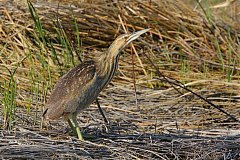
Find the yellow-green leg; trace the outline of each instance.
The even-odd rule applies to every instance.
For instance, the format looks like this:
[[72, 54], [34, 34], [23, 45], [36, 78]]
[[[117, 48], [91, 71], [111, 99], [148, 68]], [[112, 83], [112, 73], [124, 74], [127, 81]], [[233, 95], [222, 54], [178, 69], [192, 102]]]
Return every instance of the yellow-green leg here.
[[77, 135], [79, 140], [84, 140], [80, 130], [80, 127], [78, 125], [77, 118], [77, 114], [72, 114], [72, 116], [67, 120], [71, 128], [75, 135], [76, 134]]
[[69, 117], [67, 120], [67, 121], [70, 127], [71, 127], [71, 131], [72, 130], [74, 135], [77, 135], [75, 128], [72, 123]]

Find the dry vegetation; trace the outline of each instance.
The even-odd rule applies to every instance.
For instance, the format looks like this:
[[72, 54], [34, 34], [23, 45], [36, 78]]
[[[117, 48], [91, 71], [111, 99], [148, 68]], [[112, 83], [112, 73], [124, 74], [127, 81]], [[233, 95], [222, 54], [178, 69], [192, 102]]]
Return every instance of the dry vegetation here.
[[[0, 107], [1, 111], [0, 157], [4, 159], [50, 159], [69, 158], [92, 159], [234, 159], [240, 158], [240, 132], [239, 128], [240, 110], [240, 19], [239, 1], [232, 0], [227, 3], [208, 4], [206, 3], [189, 5], [183, 1], [155, 1], [90, 2], [68, 1], [59, 2], [55, 1], [47, 2], [43, 1], [31, 2], [36, 10], [30, 14], [28, 4], [23, 1], [0, 1]], [[78, 119], [87, 141], [79, 141], [66, 130], [67, 126], [62, 120], [54, 121], [48, 127], [44, 125], [41, 117], [44, 105], [56, 81], [61, 75], [84, 59], [90, 58], [98, 52], [103, 52], [119, 34], [123, 34], [126, 30], [130, 32], [151, 27], [151, 31], [143, 36], [124, 51], [120, 59], [119, 70], [112, 83], [101, 94], [99, 98], [102, 107], [111, 123], [106, 125], [102, 119], [95, 104], [79, 115]], [[234, 117], [233, 119], [186, 90], [169, 82], [184, 86], [207, 99]]]

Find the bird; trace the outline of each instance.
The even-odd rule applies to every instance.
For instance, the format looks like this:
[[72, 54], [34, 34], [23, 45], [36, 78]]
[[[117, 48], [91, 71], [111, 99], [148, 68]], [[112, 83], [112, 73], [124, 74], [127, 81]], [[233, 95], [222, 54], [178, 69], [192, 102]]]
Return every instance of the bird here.
[[118, 67], [118, 63], [120, 52], [126, 48], [131, 42], [135, 40], [141, 35], [149, 31], [151, 29], [144, 29], [139, 31], [131, 33], [126, 33], [119, 36], [115, 39], [106, 52], [102, 53], [99, 57], [91, 60], [84, 61], [72, 69], [70, 70], [57, 81], [48, 100], [46, 104], [45, 110], [43, 114], [44, 119], [48, 121], [57, 119], [61, 117], [67, 121], [72, 130], [79, 140], [84, 140], [79, 127], [77, 120], [77, 115], [83, 110], [91, 105], [97, 98], [99, 94], [109, 83], [112, 79]]

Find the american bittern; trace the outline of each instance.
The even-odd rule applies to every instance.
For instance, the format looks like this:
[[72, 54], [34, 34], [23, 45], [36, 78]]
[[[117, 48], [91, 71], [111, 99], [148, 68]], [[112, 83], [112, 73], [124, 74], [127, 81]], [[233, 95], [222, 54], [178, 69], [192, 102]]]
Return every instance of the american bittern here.
[[111, 44], [106, 53], [101, 55], [98, 59], [95, 60], [85, 61], [80, 64], [72, 69], [59, 79], [54, 88], [47, 103], [43, 116], [47, 119], [53, 120], [63, 116], [67, 121], [72, 129], [77, 135], [80, 140], [83, 140], [82, 135], [76, 119], [78, 113], [82, 110], [86, 108], [97, 98], [99, 94], [104, 88], [112, 79], [117, 68], [118, 64], [119, 53], [131, 42], [136, 39], [141, 35], [148, 31], [150, 29], [145, 29], [129, 34], [124, 34], [117, 37], [115, 41]]

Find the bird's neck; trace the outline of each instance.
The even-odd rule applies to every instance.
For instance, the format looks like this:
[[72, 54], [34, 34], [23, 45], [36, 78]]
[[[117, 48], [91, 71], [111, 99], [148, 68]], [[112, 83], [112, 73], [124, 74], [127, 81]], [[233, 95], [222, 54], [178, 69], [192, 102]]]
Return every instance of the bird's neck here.
[[100, 55], [98, 59], [96, 61], [98, 75], [101, 77], [106, 78], [107, 82], [109, 82], [112, 78], [116, 70], [118, 65], [119, 51], [114, 49], [110, 47], [105, 54]]

